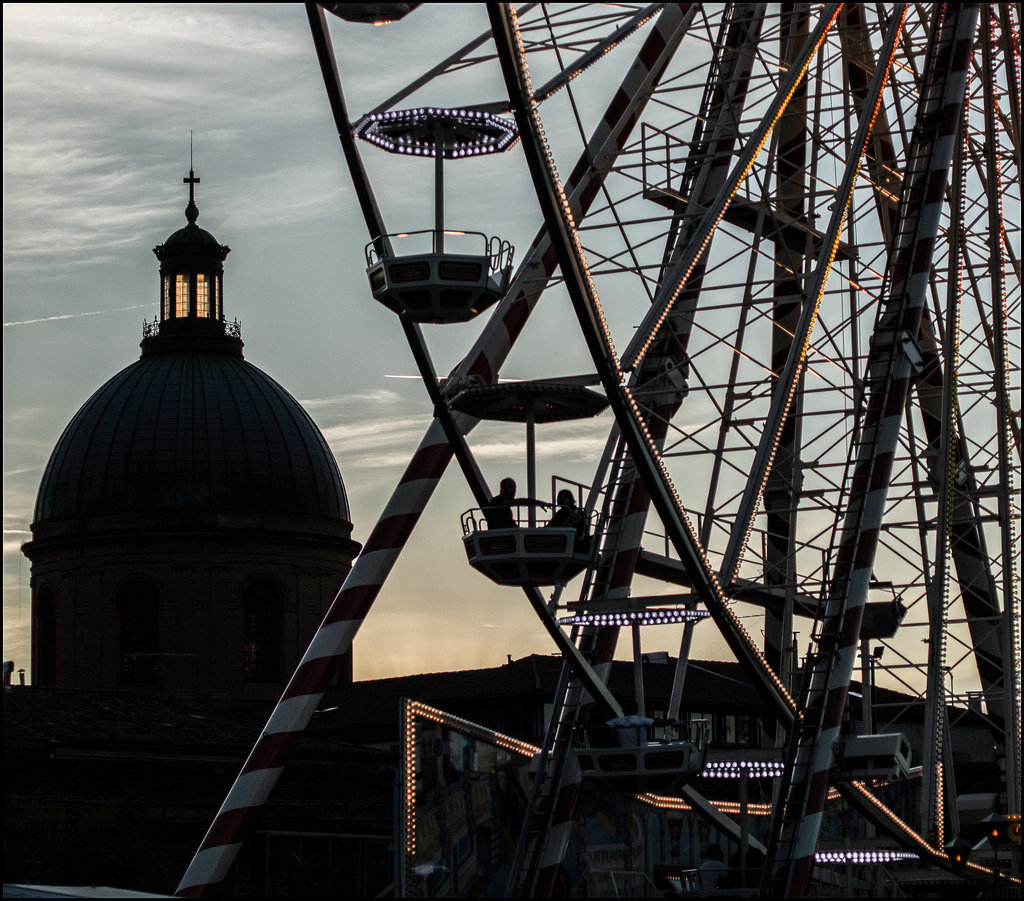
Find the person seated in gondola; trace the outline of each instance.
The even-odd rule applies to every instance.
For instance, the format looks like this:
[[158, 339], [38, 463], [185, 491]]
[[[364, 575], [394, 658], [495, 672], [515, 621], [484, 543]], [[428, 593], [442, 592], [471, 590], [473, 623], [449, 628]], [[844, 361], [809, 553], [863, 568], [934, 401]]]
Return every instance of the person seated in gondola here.
[[558, 493], [556, 499], [556, 509], [546, 525], [550, 527], [567, 528], [575, 528], [578, 536], [582, 537], [584, 533], [584, 513], [575, 503], [572, 491], [568, 489], [561, 489]]
[[561, 489], [556, 495], [556, 509], [545, 527], [574, 528], [576, 533], [575, 546], [579, 550], [588, 540], [586, 517], [584, 511], [576, 505], [572, 491], [568, 489]]
[[501, 481], [499, 493], [490, 499], [487, 506], [482, 509], [488, 524], [489, 529], [515, 528], [517, 524], [512, 514], [511, 506], [516, 502], [516, 482], [511, 478], [506, 478]]

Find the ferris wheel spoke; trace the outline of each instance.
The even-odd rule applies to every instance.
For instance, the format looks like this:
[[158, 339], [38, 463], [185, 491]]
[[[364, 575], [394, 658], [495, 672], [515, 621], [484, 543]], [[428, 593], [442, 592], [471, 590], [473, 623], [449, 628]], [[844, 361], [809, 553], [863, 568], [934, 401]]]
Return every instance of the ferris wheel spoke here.
[[905, 5], [894, 10], [882, 53], [861, 112], [858, 132], [851, 147], [842, 181], [831, 205], [833, 211], [813, 274], [803, 291], [804, 301], [783, 367], [778, 372], [771, 405], [752, 469], [753, 476], [748, 482], [733, 525], [719, 576], [727, 584], [736, 576], [761, 498], [772, 469], [772, 463], [778, 451], [782, 432], [804, 368], [807, 348], [816, 322], [819, 307], [825, 292], [860, 168], [860, 160], [871, 138], [872, 127], [882, 100], [882, 96], [894, 58], [905, 13]]
[[[666, 4], [656, 3], [637, 11], [635, 15], [608, 36], [602, 39], [534, 92], [534, 101], [540, 103], [552, 96], [623, 41], [648, 23]], [[551, 32], [552, 44], [557, 48], [550, 20], [545, 8], [544, 16]]]
[[772, 103], [748, 141], [725, 183], [703, 214], [686, 248], [668, 275], [651, 309], [645, 316], [623, 357], [623, 367], [628, 370], [636, 368], [649, 348], [657, 333], [683, 288], [694, 266], [707, 248], [713, 234], [729, 205], [782, 114], [811, 61], [838, 15], [841, 4], [830, 4], [823, 12], [816, 28], [781, 84]]
[[795, 710], [793, 701], [754, 645], [725, 601], [717, 581], [681, 507], [639, 409], [623, 379], [575, 231], [565, 195], [548, 161], [536, 109], [529, 102], [530, 90], [513, 10], [505, 6], [488, 6], [500, 58], [538, 196], [580, 324], [624, 438], [656, 507], [681, 557], [691, 569], [694, 585], [734, 650], [781, 720], [791, 719]]

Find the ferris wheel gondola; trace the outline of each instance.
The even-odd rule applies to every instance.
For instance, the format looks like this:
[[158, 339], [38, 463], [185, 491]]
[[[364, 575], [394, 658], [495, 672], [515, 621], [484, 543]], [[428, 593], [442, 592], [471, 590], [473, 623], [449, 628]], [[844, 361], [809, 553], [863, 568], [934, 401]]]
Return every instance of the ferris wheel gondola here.
[[[365, 249], [367, 274], [374, 299], [413, 322], [438, 324], [463, 322], [470, 320], [505, 296], [510, 281], [514, 249], [508, 241], [478, 233], [444, 229], [444, 161], [504, 152], [516, 143], [517, 131], [513, 122], [493, 114], [475, 110], [430, 107], [368, 115], [355, 125], [354, 134], [369, 143], [394, 154], [431, 157], [435, 160], [435, 221], [433, 230], [375, 236]], [[427, 245], [397, 252], [396, 243]], [[455, 241], [461, 246], [458, 252], [450, 250]]]
[[526, 424], [527, 495], [524, 503], [509, 503], [510, 521], [496, 524], [493, 514], [486, 507], [467, 511], [462, 517], [463, 539], [470, 565], [501, 585], [528, 586], [562, 585], [593, 564], [595, 546], [593, 536], [598, 523], [578, 507], [576, 498], [561, 503], [556, 496], [550, 503], [538, 501], [536, 485], [536, 447], [535, 428], [537, 424], [571, 421], [595, 416], [607, 407], [607, 399], [580, 384], [541, 380], [502, 383], [497, 385], [466, 387], [450, 399], [452, 409], [484, 419]]

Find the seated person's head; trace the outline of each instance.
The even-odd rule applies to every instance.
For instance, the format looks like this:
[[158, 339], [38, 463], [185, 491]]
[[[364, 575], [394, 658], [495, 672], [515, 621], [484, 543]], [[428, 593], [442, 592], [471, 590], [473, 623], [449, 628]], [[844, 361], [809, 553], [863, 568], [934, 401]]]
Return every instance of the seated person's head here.
[[557, 494], [556, 499], [557, 503], [562, 506], [574, 506], [574, 497], [572, 491], [568, 489], [561, 489]]

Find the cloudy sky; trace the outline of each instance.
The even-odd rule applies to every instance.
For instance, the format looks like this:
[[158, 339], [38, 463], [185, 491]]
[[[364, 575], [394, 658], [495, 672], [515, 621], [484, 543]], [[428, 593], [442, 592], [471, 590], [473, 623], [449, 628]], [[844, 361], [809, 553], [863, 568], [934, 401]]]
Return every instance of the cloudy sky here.
[[[225, 274], [225, 313], [241, 320], [247, 358], [281, 383], [311, 412], [337, 456], [349, 494], [357, 541], [366, 538], [430, 420], [426, 395], [414, 368], [396, 319], [369, 297], [362, 258], [367, 237], [337, 139], [302, 5], [4, 5], [4, 659], [29, 668], [29, 567], [18, 548], [28, 538], [35, 493], [49, 453], [72, 415], [104, 381], [138, 358], [142, 320], [157, 315], [157, 263], [150, 249], [183, 224], [191, 133], [201, 225], [232, 248]], [[356, 677], [500, 664], [511, 655], [555, 650], [519, 591], [496, 587], [466, 566], [458, 518], [473, 498], [454, 468], [445, 479], [356, 641]], [[386, 29], [329, 19], [352, 119], [371, 108], [487, 27], [483, 4], [432, 4]], [[446, 225], [501, 234], [525, 251], [540, 222], [523, 159], [517, 152], [452, 164], [446, 172]], [[430, 161], [398, 158], [365, 146], [364, 156], [390, 231], [430, 227], [432, 214], [432, 169]], [[532, 319], [501, 375], [524, 378], [587, 372], [588, 358], [564, 304]], [[539, 433], [539, 485], [547, 485], [553, 471], [588, 482], [610, 424], [607, 414], [591, 423], [549, 427]], [[472, 446], [490, 483], [509, 473], [526, 482], [521, 430], [486, 424], [473, 433]], [[486, 74], [429, 88], [406, 104], [496, 99], [503, 95], [496, 65]], [[467, 351], [482, 324], [425, 329], [438, 372], [447, 373]], [[594, 85], [617, 83], [620, 72], [609, 61]], [[675, 651], [678, 638], [666, 634], [663, 647]], [[592, 114], [606, 103], [598, 89]]]

